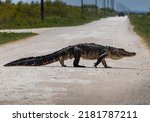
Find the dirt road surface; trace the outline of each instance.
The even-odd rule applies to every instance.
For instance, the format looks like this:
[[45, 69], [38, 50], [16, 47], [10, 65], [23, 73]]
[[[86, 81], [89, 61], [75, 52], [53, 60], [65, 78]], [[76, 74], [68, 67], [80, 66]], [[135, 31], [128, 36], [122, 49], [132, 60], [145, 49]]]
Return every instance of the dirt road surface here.
[[[150, 104], [150, 53], [148, 49], [137, 34], [133, 32], [132, 27], [129, 21], [128, 17], [112, 17], [103, 19], [87, 24], [79, 26], [71, 27], [49, 28], [38, 29], [16, 30], [8, 30], [10, 31], [23, 32], [30, 31], [38, 33], [39, 35], [21, 40], [16, 42], [7, 44], [0, 46], [0, 104], [67, 104], [81, 104], [85, 105], [90, 104], [106, 105], [111, 104], [111, 105], [118, 104], [120, 105], [125, 104]], [[116, 61], [108, 59], [107, 62], [113, 68], [109, 69], [106, 69], [101, 65], [97, 68], [92, 67], [95, 60], [82, 60], [81, 58], [80, 64], [88, 66], [86, 68], [75, 68], [72, 66], [73, 60], [68, 60], [64, 63], [69, 67], [61, 67], [59, 63], [55, 63], [48, 65], [44, 66], [30, 67], [3, 67], [4, 64], [17, 59], [25, 57], [43, 55], [51, 53], [67, 46], [79, 43], [83, 43], [87, 42], [123, 48], [129, 51], [134, 51], [138, 54], [134, 57], [130, 58], [126, 58]]]

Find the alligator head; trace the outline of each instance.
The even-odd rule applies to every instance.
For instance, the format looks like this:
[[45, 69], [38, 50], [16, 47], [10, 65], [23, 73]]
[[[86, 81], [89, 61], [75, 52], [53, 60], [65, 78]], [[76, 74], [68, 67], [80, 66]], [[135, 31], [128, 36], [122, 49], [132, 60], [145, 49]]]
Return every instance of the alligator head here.
[[134, 52], [129, 52], [121, 48], [114, 48], [110, 50], [109, 54], [109, 58], [116, 60], [126, 57], [131, 57], [136, 55], [136, 53]]

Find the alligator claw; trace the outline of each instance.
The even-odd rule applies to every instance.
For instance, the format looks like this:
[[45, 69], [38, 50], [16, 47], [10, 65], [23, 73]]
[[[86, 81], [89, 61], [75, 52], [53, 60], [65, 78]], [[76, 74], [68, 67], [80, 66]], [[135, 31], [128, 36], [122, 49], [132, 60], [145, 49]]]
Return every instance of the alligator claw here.
[[97, 68], [97, 64], [95, 63], [94, 62], [94, 67]]

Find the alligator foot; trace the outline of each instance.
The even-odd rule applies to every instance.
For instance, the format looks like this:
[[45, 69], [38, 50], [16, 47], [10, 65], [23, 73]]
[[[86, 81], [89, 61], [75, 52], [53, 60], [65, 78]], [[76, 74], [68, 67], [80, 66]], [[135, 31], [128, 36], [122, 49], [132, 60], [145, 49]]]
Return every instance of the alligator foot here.
[[73, 67], [81, 67], [82, 68], [86, 66], [78, 65]]
[[94, 67], [97, 68], [97, 63], [94, 63]]
[[66, 65], [62, 65], [62, 67], [68, 67]]
[[104, 67], [107, 68], [113, 68], [109, 66], [106, 66], [108, 67]]

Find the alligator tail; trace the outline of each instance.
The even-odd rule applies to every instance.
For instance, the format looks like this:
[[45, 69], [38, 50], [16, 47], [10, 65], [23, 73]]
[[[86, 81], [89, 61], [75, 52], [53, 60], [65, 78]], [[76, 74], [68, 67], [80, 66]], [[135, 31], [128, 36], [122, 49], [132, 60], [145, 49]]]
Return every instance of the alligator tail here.
[[41, 56], [33, 57], [22, 58], [11, 62], [4, 65], [5, 66], [39, 66], [53, 63], [57, 61], [66, 60], [70, 58], [73, 58], [73, 46], [69, 46], [69, 47], [64, 48], [51, 54]]

